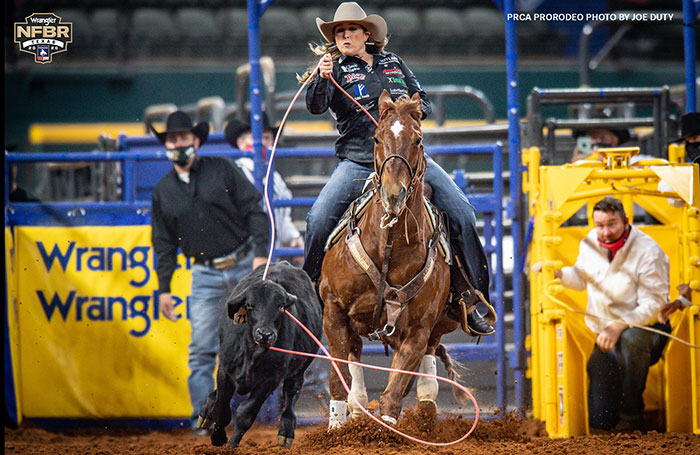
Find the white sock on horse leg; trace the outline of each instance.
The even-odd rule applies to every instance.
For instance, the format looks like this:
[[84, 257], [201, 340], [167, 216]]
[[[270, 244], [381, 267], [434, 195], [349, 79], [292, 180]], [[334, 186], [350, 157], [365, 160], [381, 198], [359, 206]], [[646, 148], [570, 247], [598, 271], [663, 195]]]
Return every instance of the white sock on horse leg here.
[[[366, 408], [368, 401], [368, 396], [366, 390], [363, 371], [362, 367], [356, 365], [350, 364], [349, 369], [352, 379], [351, 388], [351, 392], [360, 405]], [[360, 407], [351, 397], [348, 397], [348, 405], [351, 411], [350, 416], [353, 418], [361, 417], [363, 413]]]
[[329, 415], [329, 429], [333, 429], [338, 428], [347, 421], [347, 402], [339, 400], [330, 400]]
[[[439, 388], [437, 379], [419, 376], [417, 380], [417, 397], [419, 401], [426, 400], [435, 401], [438, 395], [438, 388]], [[425, 355], [421, 361], [419, 369], [420, 373], [435, 375], [437, 374], [436, 359], [434, 355]]]

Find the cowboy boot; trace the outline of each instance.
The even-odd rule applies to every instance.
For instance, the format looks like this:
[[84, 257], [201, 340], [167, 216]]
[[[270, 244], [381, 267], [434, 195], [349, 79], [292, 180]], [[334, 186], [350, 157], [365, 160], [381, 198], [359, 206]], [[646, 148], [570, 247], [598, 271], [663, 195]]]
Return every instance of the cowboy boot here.
[[[460, 321], [465, 332], [473, 336], [488, 335], [495, 333], [495, 329], [489, 324], [477, 310], [477, 305], [479, 301], [478, 297], [469, 291], [466, 291], [462, 293], [457, 301], [461, 313], [460, 316]], [[466, 320], [466, 328], [464, 322]]]
[[469, 312], [467, 318], [467, 323], [469, 330], [473, 336], [482, 335], [490, 335], [495, 333], [495, 329], [490, 325], [488, 324], [475, 307], [473, 307], [473, 311]]
[[[495, 332], [494, 327], [486, 321], [476, 308], [478, 303], [483, 300], [479, 297], [479, 292], [471, 285], [465, 272], [460, 266], [459, 261], [454, 261], [458, 263], [451, 266], [451, 278], [454, 298], [452, 298], [449, 307], [448, 315], [460, 323], [464, 332], [472, 336], [489, 335]], [[483, 302], [487, 306], [489, 311], [488, 315], [490, 320], [494, 322], [497, 318], [495, 311], [484, 298]]]

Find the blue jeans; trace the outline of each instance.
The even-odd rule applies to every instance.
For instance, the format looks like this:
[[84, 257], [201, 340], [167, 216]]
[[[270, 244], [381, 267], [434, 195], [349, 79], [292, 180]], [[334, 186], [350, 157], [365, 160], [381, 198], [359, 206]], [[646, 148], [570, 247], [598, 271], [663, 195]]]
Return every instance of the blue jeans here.
[[[613, 428], [621, 420], [640, 423], [643, 417], [644, 405], [642, 394], [645, 388], [649, 368], [660, 359], [668, 337], [634, 327], [623, 331], [613, 350], [605, 354], [596, 345], [587, 364], [587, 371], [590, 381], [588, 396], [589, 426], [607, 430]], [[650, 327], [670, 333], [671, 329], [670, 325], [657, 323]]]
[[[372, 163], [362, 164], [345, 159], [340, 161], [308, 213], [306, 220], [305, 257], [303, 268], [315, 282], [320, 276], [326, 240], [351, 202], [361, 194], [366, 179], [373, 171]], [[487, 299], [489, 295], [489, 280], [488, 265], [482, 245], [475, 228], [476, 219], [475, 210], [464, 193], [454, 182], [450, 176], [426, 154], [428, 167], [424, 178], [433, 188], [432, 202], [441, 210], [446, 212], [449, 221], [451, 242], [455, 254], [459, 254], [473, 285], [482, 292]]]
[[195, 263], [192, 267], [192, 283], [189, 307], [189, 316], [191, 327], [191, 342], [189, 346], [188, 365], [190, 372], [188, 379], [188, 386], [191, 404], [193, 408], [191, 419], [192, 427], [195, 428], [200, 410], [204, 404], [209, 393], [215, 389], [214, 373], [219, 346], [219, 319], [224, 309], [225, 302], [240, 279], [252, 271], [252, 264], [254, 253], [253, 248], [235, 267], [225, 270], [219, 270]]

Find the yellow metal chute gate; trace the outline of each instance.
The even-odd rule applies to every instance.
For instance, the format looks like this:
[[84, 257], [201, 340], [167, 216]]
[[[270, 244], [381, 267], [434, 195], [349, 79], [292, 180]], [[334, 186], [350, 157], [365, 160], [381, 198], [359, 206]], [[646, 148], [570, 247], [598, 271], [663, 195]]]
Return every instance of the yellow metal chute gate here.
[[[636, 204], [662, 224], [636, 226], [656, 240], [670, 259], [671, 300], [678, 296], [676, 285], [687, 282], [694, 291], [700, 291], [700, 192], [697, 166], [693, 164], [670, 163], [661, 159], [643, 160], [629, 165], [629, 158], [638, 152], [638, 148], [619, 148], [600, 151], [608, 163], [587, 161], [559, 166], [539, 166], [540, 156], [537, 147], [523, 151], [523, 161], [528, 169], [523, 178], [523, 191], [530, 194], [530, 215], [534, 217], [534, 227], [530, 251], [530, 262], [543, 261], [542, 273], [530, 275], [530, 300], [531, 328], [527, 346], [531, 351], [528, 375], [532, 380], [533, 409], [534, 417], [544, 421], [550, 438], [588, 434], [586, 362], [593, 348], [595, 335], [585, 324], [586, 293], [564, 288], [554, 277], [553, 270], [575, 263], [581, 239], [591, 230], [593, 225], [562, 227], [563, 223], [586, 205], [589, 220], [593, 205], [608, 194], [620, 198], [631, 220]], [[650, 370], [644, 397], [646, 410], [663, 410], [666, 431], [700, 433], [700, 351], [671, 339], [666, 346], [662, 360]], [[693, 306], [674, 313], [671, 318], [674, 335], [695, 345], [700, 344], [700, 294], [693, 292]], [[674, 162], [684, 155], [682, 147], [671, 145], [669, 155]]]

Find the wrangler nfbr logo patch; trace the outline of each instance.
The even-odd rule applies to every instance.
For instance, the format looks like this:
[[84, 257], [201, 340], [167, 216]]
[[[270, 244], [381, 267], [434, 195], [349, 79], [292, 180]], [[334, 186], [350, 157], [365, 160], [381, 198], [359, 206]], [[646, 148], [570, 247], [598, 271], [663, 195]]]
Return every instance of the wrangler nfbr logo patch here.
[[62, 22], [62, 18], [52, 13], [34, 13], [25, 18], [25, 23], [14, 23], [14, 42], [18, 44], [21, 52], [33, 54], [35, 62], [43, 64], [52, 62], [52, 55], [58, 53], [67, 51], [68, 44], [72, 42], [72, 23], [68, 22]]

